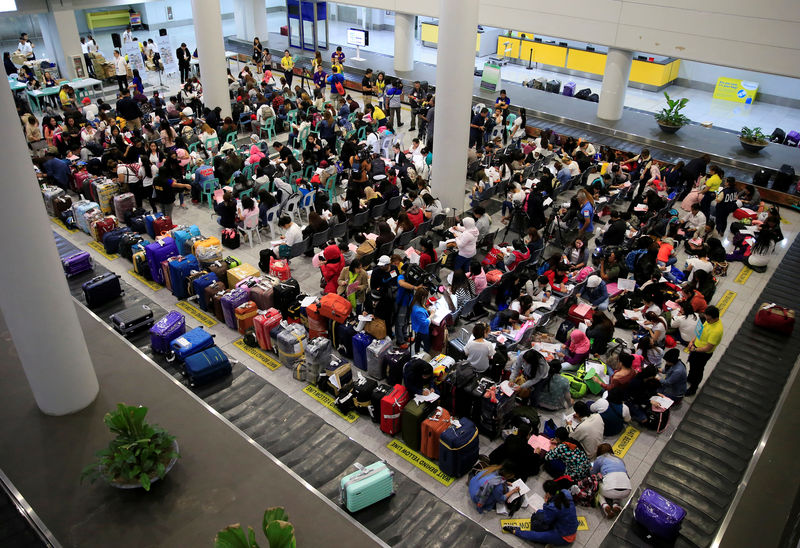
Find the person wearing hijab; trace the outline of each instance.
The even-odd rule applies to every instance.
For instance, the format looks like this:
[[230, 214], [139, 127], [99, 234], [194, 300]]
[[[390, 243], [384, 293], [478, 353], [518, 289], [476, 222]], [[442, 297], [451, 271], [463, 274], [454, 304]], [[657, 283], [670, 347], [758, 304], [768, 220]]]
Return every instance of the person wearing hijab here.
[[466, 271], [468, 269], [472, 259], [477, 253], [476, 247], [478, 236], [478, 230], [475, 225], [475, 220], [470, 217], [466, 217], [462, 222], [462, 228], [454, 227], [454, 230], [459, 233], [456, 235], [455, 242], [448, 245], [457, 248], [458, 254], [455, 260], [453, 270], [462, 270]]
[[344, 267], [344, 263], [341, 251], [337, 245], [328, 245], [323, 252], [323, 259], [320, 263], [320, 268], [325, 284], [322, 291], [326, 294], [331, 293], [337, 293], [339, 276]]
[[364, 188], [364, 192], [365, 198], [364, 203], [366, 208], [369, 209], [376, 203], [382, 201], [382, 195], [369, 185]]
[[573, 367], [565, 365], [561, 369], [568, 370], [577, 369], [578, 365], [584, 361], [590, 352], [591, 344], [584, 332], [575, 327], [569, 334], [570, 339], [563, 357], [564, 364], [568, 364]]

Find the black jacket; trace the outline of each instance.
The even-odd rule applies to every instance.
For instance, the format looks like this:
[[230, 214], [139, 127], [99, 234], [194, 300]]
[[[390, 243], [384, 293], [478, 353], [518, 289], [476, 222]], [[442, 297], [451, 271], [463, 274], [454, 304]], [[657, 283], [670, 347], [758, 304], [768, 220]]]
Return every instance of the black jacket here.
[[188, 48], [184, 49], [179, 47], [176, 51], [176, 58], [178, 62], [180, 68], [189, 68], [191, 59], [191, 52]]

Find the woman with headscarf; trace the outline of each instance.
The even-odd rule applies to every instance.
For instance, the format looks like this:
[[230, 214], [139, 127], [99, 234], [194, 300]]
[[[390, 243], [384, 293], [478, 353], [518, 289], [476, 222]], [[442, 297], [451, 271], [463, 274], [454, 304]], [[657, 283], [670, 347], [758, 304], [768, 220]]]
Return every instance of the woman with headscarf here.
[[338, 282], [339, 276], [344, 267], [344, 263], [341, 251], [337, 245], [328, 245], [323, 252], [323, 260], [320, 261], [320, 268], [325, 284], [323, 288], [323, 293], [336, 293], [338, 288]]
[[455, 239], [454, 243], [448, 245], [456, 248], [458, 253], [452, 270], [466, 270], [469, 266], [472, 259], [477, 253], [476, 247], [478, 236], [478, 230], [475, 225], [475, 220], [470, 217], [466, 217], [462, 222], [462, 228], [455, 227], [455, 230], [459, 232]]
[[382, 201], [382, 195], [369, 185], [364, 188], [364, 193], [365, 197], [363, 202], [366, 209], [371, 209], [372, 206], [381, 201]]
[[563, 358], [564, 364], [570, 364], [562, 367], [565, 370], [572, 370], [577, 369], [578, 365], [584, 361], [590, 352], [591, 344], [584, 332], [575, 327], [569, 334], [569, 343], [566, 347]]

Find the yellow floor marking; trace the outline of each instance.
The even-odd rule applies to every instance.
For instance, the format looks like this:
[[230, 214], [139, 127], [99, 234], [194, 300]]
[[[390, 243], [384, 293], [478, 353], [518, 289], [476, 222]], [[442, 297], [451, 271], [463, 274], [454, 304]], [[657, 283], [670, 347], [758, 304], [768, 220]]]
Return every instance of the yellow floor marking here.
[[437, 464], [427, 458], [419, 453], [410, 449], [400, 440], [394, 439], [386, 446], [392, 451], [429, 475], [441, 483], [447, 486], [451, 485], [456, 479], [444, 473], [439, 469]]
[[188, 315], [199, 322], [205, 327], [211, 327], [218, 324], [217, 319], [197, 308], [186, 301], [177, 301], [176, 306]]
[[359, 415], [354, 410], [345, 415], [334, 405], [334, 398], [329, 394], [323, 392], [313, 385], [307, 385], [302, 391], [313, 398], [333, 412], [350, 423], [352, 423], [359, 419]]
[[720, 317], [722, 316], [730, 306], [733, 301], [737, 295], [737, 293], [729, 290], [726, 290], [716, 305], [719, 310]]
[[620, 458], [624, 457], [640, 434], [640, 431], [631, 426], [627, 426], [626, 428], [617, 440], [613, 445], [613, 451], [616, 456]]

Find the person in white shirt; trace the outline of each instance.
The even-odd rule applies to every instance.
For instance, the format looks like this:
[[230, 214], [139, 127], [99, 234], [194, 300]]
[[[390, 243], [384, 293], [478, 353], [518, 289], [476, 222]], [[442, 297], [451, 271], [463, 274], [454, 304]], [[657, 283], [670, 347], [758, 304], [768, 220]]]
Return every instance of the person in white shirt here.
[[129, 42], [133, 42], [132, 27], [129, 25], [124, 32], [123, 31], [122, 38], [123, 44]]
[[90, 77], [94, 78], [95, 76], [94, 68], [89, 54], [90, 54], [89, 44], [85, 37], [80, 37], [81, 48], [87, 68], [87, 72]]
[[700, 211], [700, 204], [696, 203], [691, 205], [691, 211], [684, 218], [684, 231], [686, 232], [687, 238], [691, 238], [697, 230], [705, 226], [706, 222], [706, 215]]
[[696, 257], [687, 258], [686, 264], [687, 266], [685, 272], [689, 273], [686, 281], [691, 282], [694, 277], [694, 272], [697, 270], [703, 270], [711, 274], [713, 270], [713, 265], [707, 258], [707, 253], [704, 245], [702, 248], [697, 251]]
[[87, 121], [92, 121], [96, 119], [99, 112], [99, 108], [97, 104], [91, 102], [91, 98], [85, 97], [82, 101], [82, 105], [83, 105], [81, 109]]
[[484, 336], [489, 327], [485, 324], [478, 321], [473, 328], [472, 337], [465, 346], [464, 350], [467, 355], [467, 360], [472, 368], [479, 374], [486, 372], [490, 366], [490, 359], [495, 355], [495, 345], [489, 341], [485, 341]]
[[120, 54], [119, 50], [114, 50], [114, 54], [115, 74], [118, 82], [120, 93], [127, 89], [128, 89], [127, 74], [128, 65], [124, 57]]
[[17, 50], [25, 56], [29, 60], [35, 60], [35, 55], [33, 52], [33, 45], [28, 39], [27, 33], [21, 33], [20, 37]]
[[562, 161], [562, 164], [569, 169], [572, 176], [574, 177], [580, 174], [580, 169], [577, 163], [569, 157], [565, 157]]
[[596, 413], [592, 413], [587, 404], [583, 401], [579, 401], [574, 404], [573, 429], [570, 435], [571, 438], [579, 442], [583, 448], [589, 460], [593, 460], [596, 456], [598, 445], [603, 442], [604, 424], [602, 417]]
[[88, 35], [87, 39], [88, 49], [89, 53], [96, 53], [100, 50], [96, 42], [93, 38], [92, 35]]
[[677, 334], [681, 342], [685, 345], [694, 340], [697, 331], [699, 318], [693, 309], [690, 301], [684, 301], [680, 303], [681, 309], [680, 313], [672, 317], [671, 328], [677, 329]]

